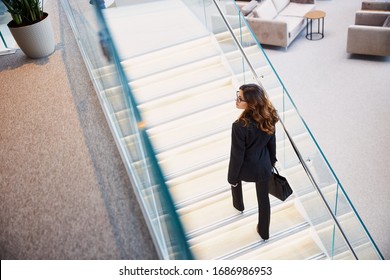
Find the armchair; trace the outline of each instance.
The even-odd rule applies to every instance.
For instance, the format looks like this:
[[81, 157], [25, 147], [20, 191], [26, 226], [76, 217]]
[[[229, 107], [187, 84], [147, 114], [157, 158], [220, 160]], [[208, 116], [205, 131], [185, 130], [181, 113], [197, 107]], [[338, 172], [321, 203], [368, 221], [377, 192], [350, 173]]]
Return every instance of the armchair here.
[[362, 10], [355, 13], [355, 24], [348, 27], [347, 42], [347, 53], [382, 56], [390, 56], [390, 11], [366, 10]]

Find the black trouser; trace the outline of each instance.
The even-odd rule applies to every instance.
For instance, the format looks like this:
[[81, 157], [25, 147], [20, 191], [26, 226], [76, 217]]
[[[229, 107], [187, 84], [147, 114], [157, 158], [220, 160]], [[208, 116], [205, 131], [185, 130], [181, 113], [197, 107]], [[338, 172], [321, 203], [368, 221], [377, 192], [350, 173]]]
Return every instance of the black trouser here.
[[[258, 223], [257, 227], [258, 232], [263, 239], [269, 239], [270, 215], [270, 202], [268, 192], [268, 181], [261, 181], [256, 183], [256, 191], [258, 206]], [[236, 187], [231, 187], [233, 201], [233, 205], [237, 210], [242, 211], [244, 210], [244, 206], [242, 188], [242, 184], [240, 181]]]

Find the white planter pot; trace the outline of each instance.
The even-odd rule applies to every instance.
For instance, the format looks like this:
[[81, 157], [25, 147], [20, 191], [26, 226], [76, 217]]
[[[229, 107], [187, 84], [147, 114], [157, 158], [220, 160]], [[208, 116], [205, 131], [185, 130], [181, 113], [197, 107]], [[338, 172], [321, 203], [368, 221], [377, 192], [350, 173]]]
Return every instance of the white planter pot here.
[[31, 25], [19, 27], [11, 27], [9, 22], [8, 26], [16, 42], [20, 48], [28, 57], [33, 58], [40, 58], [45, 57], [53, 53], [55, 49], [55, 43], [53, 30], [48, 14], [44, 13], [46, 16], [43, 20]]

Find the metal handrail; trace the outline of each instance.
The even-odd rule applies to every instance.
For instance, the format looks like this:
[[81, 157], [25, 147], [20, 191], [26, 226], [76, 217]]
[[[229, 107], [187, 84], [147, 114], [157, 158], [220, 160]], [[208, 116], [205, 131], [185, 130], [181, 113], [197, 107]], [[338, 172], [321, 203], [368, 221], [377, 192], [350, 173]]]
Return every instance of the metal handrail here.
[[[293, 148], [298, 158], [310, 180], [313, 185], [318, 193], [336, 225], [340, 231], [345, 242], [356, 260], [358, 260], [358, 256], [350, 243], [345, 233], [341, 227], [338, 221], [336, 216], [334, 215], [332, 210], [321, 191], [313, 176], [305, 162], [295, 143], [290, 135], [287, 130], [281, 118], [279, 118], [281, 124], [285, 133]], [[216, 0], [213, 1], [225, 24], [231, 34], [236, 45], [239, 49], [247, 63], [258, 84], [259, 84], [266, 94], [268, 98], [268, 96], [265, 89], [262, 84], [259, 77], [240, 43], [234, 34], [233, 30], [230, 24], [227, 20], [220, 7]], [[242, 11], [239, 11], [240, 16]]]

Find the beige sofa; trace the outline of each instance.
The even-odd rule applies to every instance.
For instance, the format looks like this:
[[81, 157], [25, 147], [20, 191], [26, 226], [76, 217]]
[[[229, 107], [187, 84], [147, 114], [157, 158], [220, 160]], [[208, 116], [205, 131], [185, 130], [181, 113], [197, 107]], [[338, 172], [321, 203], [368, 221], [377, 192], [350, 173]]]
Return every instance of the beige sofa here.
[[374, 10], [379, 11], [377, 10], [384, 11], [390, 11], [390, 1], [388, 0], [386, 1], [363, 1], [361, 6], [361, 10]]
[[[357, 11], [355, 15], [355, 24], [348, 27], [347, 40], [347, 44], [346, 49], [347, 53], [380, 56], [390, 56], [390, 11], [382, 10], [385, 6], [382, 2], [362, 2], [362, 10]], [[379, 3], [376, 7], [375, 3]]]
[[245, 16], [247, 21], [258, 40], [261, 44], [278, 46], [287, 48], [306, 26], [306, 22], [304, 15], [315, 8], [315, 0], [264, 0], [260, 2], [249, 12], [247, 8], [254, 4], [253, 1], [249, 3], [236, 1]]

